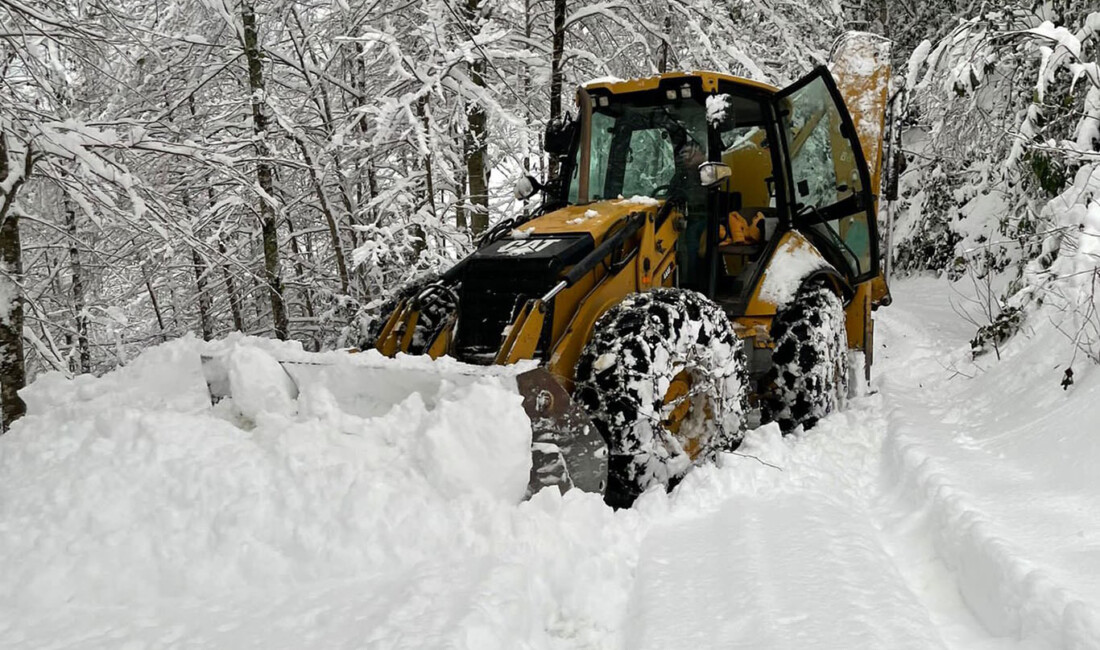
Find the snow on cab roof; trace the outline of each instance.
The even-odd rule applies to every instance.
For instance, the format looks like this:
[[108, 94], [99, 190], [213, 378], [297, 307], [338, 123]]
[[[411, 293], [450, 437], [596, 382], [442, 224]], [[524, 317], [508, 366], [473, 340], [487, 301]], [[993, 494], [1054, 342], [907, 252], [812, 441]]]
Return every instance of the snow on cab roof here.
[[688, 72], [682, 71], [626, 80], [614, 77], [601, 77], [592, 79], [580, 85], [585, 89], [603, 88], [615, 93], [629, 92], [656, 89], [661, 81], [665, 79], [696, 77], [702, 78], [704, 91], [712, 92], [717, 90], [717, 85], [720, 80], [765, 91], [771, 93], [777, 92], [778, 88], [767, 83], [717, 72], [697, 70]]

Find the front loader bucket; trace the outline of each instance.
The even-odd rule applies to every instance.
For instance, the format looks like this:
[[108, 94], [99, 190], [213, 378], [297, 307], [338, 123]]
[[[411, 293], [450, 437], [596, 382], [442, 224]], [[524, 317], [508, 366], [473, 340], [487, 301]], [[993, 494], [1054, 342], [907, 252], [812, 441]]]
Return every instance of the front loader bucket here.
[[[607, 451], [605, 443], [583, 410], [553, 376], [543, 368], [519, 370], [514, 366], [471, 366], [447, 358], [433, 361], [425, 357], [406, 357], [396, 361], [372, 353], [354, 354], [344, 352], [316, 353], [299, 352], [289, 353], [266, 350], [261, 353], [270, 370], [271, 381], [283, 383], [279, 390], [267, 391], [263, 399], [274, 392], [295, 401], [301, 393], [320, 387], [331, 394], [343, 412], [362, 417], [379, 417], [414, 393], [419, 393], [428, 404], [444, 381], [459, 387], [492, 377], [517, 392], [531, 425], [532, 439], [532, 466], [526, 492], [528, 498], [546, 486], [556, 486], [563, 492], [573, 487], [602, 494], [606, 478]], [[242, 399], [245, 393], [261, 393], [252, 386], [242, 386], [231, 370], [230, 354], [203, 356], [203, 369], [212, 400], [216, 402], [227, 397]], [[249, 355], [256, 355], [258, 348], [250, 348]]]
[[528, 497], [547, 485], [558, 485], [563, 492], [573, 486], [585, 492], [604, 493], [607, 473], [607, 450], [605, 442], [596, 430], [585, 411], [573, 401], [561, 384], [545, 369], [539, 368], [516, 375], [517, 388], [523, 399], [523, 407], [532, 423], [532, 469], [528, 489]]

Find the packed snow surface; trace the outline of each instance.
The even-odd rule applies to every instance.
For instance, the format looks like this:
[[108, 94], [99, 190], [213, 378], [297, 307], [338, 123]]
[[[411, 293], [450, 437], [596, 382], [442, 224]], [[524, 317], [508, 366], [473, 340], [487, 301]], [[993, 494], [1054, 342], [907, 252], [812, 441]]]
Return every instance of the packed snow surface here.
[[[739, 452], [694, 472], [671, 494], [651, 490], [629, 511], [611, 511], [597, 495], [545, 490], [522, 503], [531, 433], [507, 372], [476, 373], [456, 362], [333, 353], [317, 357], [271, 341], [238, 338], [211, 345], [184, 339], [149, 350], [128, 366], [102, 378], [45, 376], [25, 391], [30, 414], [0, 439], [0, 642], [3, 648], [748, 648], [890, 648], [1028, 649], [1100, 647], [1100, 435], [1100, 373], [1080, 361], [1070, 390], [1058, 386], [1071, 351], [1056, 331], [1037, 327], [1002, 350], [1003, 360], [968, 357], [972, 326], [960, 320], [950, 303], [962, 299], [941, 281], [917, 280], [895, 285], [893, 306], [879, 310], [874, 390], [807, 432], [784, 438], [770, 425], [751, 432]], [[234, 398], [211, 406], [206, 383], [233, 390]], [[199, 363], [202, 353], [222, 360], [218, 373]]]

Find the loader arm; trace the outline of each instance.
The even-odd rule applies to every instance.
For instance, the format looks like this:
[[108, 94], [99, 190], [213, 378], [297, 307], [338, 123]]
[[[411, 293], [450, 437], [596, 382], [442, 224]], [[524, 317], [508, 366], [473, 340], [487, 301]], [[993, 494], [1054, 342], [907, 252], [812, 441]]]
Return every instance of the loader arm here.
[[[579, 264], [564, 275], [566, 279], [579, 283], [584, 278], [593, 278], [593, 287], [573, 305], [567, 307], [573, 315], [562, 333], [556, 338], [549, 357], [548, 370], [568, 389], [572, 388], [576, 363], [585, 345], [591, 337], [597, 321], [606, 311], [629, 295], [659, 286], [671, 286], [674, 279], [677, 231], [675, 222], [679, 215], [672, 205], [666, 202], [637, 213], [636, 221], [617, 232], [622, 234], [616, 242], [612, 238], [593, 253], [593, 264], [587, 265]], [[617, 251], [622, 251], [615, 263], [602, 264]]]

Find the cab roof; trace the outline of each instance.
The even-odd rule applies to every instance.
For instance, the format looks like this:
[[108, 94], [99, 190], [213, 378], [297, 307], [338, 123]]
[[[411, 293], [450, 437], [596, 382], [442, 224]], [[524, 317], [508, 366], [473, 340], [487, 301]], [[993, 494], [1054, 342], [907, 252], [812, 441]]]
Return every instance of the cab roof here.
[[692, 71], [690, 72], [670, 72], [648, 77], [625, 80], [610, 78], [593, 79], [580, 86], [586, 90], [601, 89], [606, 90], [613, 94], [625, 93], [658, 89], [662, 81], [670, 79], [691, 78], [697, 78], [701, 79], [704, 92], [717, 92], [719, 80], [769, 93], [777, 93], [779, 89], [769, 84], [726, 74], [709, 71]]

